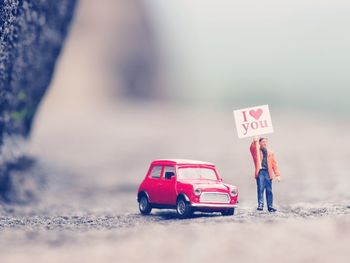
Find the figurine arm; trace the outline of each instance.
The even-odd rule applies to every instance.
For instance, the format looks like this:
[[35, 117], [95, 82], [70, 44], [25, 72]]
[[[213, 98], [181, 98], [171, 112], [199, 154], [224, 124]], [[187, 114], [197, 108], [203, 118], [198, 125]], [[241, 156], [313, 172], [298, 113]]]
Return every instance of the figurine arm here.
[[250, 146], [250, 151], [254, 159], [258, 158], [257, 157], [256, 154], [257, 156], [257, 146], [258, 138], [256, 137], [254, 137], [252, 142]]
[[277, 178], [278, 177], [280, 176], [280, 172], [278, 167], [277, 162], [275, 158], [274, 154], [272, 154], [272, 168]]
[[252, 142], [250, 146], [250, 151], [253, 156], [255, 155], [256, 150], [256, 146], [255, 142]]

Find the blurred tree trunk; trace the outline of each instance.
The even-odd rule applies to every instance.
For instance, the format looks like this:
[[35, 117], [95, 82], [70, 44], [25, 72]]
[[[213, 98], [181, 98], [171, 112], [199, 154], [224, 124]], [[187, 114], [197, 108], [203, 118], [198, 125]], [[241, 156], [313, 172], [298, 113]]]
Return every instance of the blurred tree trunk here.
[[[0, 148], [0, 197], [6, 201], [16, 200], [16, 194], [29, 178], [17, 171], [25, 170], [33, 165], [33, 161], [23, 156], [21, 145], [29, 134], [37, 108], [50, 83], [58, 56], [60, 52], [75, 10], [76, 0], [62, 0], [58, 1], [46, 0], [0, 0]], [[27, 194], [21, 195], [20, 200], [32, 196], [29, 190]]]

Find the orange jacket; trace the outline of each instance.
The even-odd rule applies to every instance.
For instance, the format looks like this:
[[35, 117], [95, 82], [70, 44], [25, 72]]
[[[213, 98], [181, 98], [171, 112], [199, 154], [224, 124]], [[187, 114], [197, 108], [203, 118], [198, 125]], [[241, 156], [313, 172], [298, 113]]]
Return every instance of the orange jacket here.
[[[273, 152], [268, 150], [267, 162], [268, 166], [268, 170], [270, 178], [271, 179], [272, 179], [276, 176], [280, 176], [280, 172], [276, 162], [275, 157]], [[258, 164], [258, 158], [257, 154], [256, 145], [253, 141], [250, 147], [250, 151], [252, 155], [255, 167], [255, 178], [257, 178], [261, 164]], [[260, 162], [263, 158], [263, 155], [261, 151], [260, 152], [260, 147], [259, 145], [260, 158]]]

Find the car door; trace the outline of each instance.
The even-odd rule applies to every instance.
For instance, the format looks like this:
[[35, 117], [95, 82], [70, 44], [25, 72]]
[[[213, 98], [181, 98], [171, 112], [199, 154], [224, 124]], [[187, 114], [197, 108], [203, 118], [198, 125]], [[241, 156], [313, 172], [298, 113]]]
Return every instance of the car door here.
[[155, 165], [152, 167], [147, 179], [148, 183], [147, 192], [149, 196], [151, 204], [152, 203], [159, 203], [160, 191], [161, 178], [162, 170], [162, 166], [160, 165]]
[[160, 189], [159, 194], [159, 203], [167, 205], [175, 205], [176, 203], [176, 189], [175, 191], [176, 181], [175, 166], [167, 165], [165, 166], [164, 166], [160, 182], [159, 189]]

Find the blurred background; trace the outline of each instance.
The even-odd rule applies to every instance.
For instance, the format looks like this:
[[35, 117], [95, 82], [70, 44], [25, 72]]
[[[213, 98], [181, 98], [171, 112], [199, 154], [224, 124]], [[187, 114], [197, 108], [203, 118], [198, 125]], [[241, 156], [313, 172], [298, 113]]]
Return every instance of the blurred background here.
[[[349, 62], [348, 48], [350, 39], [346, 33], [349, 22], [349, 4], [343, 0], [327, 1], [302, 0], [281, 2], [276, 0], [239, 2], [235, 1], [197, 1], [171, 0], [166, 2], [158, 0], [139, 1], [108, 0], [102, 5], [86, 0], [80, 2], [66, 47], [55, 75], [51, 93], [56, 95], [56, 86], [60, 86], [60, 94], [64, 94], [64, 83], [74, 84], [74, 92], [71, 87], [69, 91], [78, 93], [82, 101], [86, 101], [85, 96], [94, 97], [94, 102], [109, 98], [121, 100], [167, 98], [175, 102], [199, 103], [208, 106], [224, 105], [228, 106], [258, 104], [266, 101], [274, 107], [320, 110], [327, 112], [338, 110], [338, 115], [349, 109], [346, 101], [349, 78], [347, 66]], [[76, 99], [73, 92], [69, 97]]]

